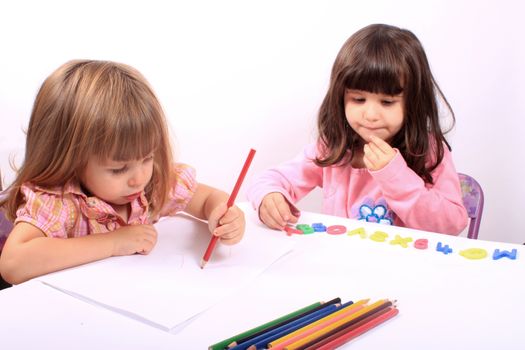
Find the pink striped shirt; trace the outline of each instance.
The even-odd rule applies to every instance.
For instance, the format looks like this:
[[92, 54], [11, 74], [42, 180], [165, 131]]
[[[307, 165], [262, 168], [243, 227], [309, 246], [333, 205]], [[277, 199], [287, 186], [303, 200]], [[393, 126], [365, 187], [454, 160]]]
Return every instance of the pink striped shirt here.
[[195, 176], [195, 171], [192, 167], [182, 164], [176, 164], [173, 168], [176, 175], [176, 179], [171, 188], [168, 202], [161, 210], [161, 214], [151, 218], [148, 211], [149, 205], [144, 193], [131, 202], [131, 210], [127, 222], [107, 203], [95, 197], [89, 197], [83, 193], [78, 182], [69, 181], [66, 185], [53, 188], [45, 188], [28, 183], [24, 184], [21, 190], [26, 202], [18, 208], [15, 223], [26, 222], [39, 228], [47, 237], [67, 238], [85, 236], [91, 234], [113, 231], [122, 226], [141, 224], [152, 224], [156, 222], [163, 216], [172, 216], [186, 208], [196, 190], [197, 184]]

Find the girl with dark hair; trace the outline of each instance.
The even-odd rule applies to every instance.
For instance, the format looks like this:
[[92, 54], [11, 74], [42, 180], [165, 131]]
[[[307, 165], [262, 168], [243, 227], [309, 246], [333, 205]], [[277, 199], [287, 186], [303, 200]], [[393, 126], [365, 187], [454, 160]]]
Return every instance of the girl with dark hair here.
[[318, 113], [318, 141], [308, 146], [294, 159], [267, 171], [253, 181], [248, 191], [248, 197], [259, 214], [261, 221], [271, 228], [282, 229], [289, 223], [296, 223], [300, 212], [294, 204], [317, 186], [323, 189], [323, 211], [327, 214], [454, 235], [460, 234], [467, 224], [467, 215], [462, 203], [460, 183], [452, 161], [449, 145], [440, 126], [438, 108], [439, 100], [449, 109], [453, 123], [455, 115], [432, 75], [426, 55], [420, 42], [412, 32], [389, 25], [375, 24], [361, 29], [348, 39], [338, 53], [333, 66], [328, 91]]

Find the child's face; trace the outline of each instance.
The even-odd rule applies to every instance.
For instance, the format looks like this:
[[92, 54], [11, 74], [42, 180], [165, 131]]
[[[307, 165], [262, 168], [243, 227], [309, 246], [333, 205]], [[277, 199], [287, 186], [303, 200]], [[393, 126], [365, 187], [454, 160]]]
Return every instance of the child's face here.
[[151, 179], [153, 170], [153, 154], [143, 159], [123, 162], [110, 160], [101, 161], [97, 157], [91, 156], [88, 161], [87, 165], [80, 179], [83, 185], [91, 194], [108, 203], [116, 205], [123, 205], [130, 202], [139, 196]]
[[403, 125], [404, 117], [404, 110], [403, 95], [399, 95], [393, 96], [368, 92], [359, 90], [353, 90], [347, 89], [345, 93], [344, 104], [345, 102], [345, 114], [348, 122], [352, 129], [366, 142], [370, 142], [370, 136], [374, 135], [388, 142], [397, 134]]

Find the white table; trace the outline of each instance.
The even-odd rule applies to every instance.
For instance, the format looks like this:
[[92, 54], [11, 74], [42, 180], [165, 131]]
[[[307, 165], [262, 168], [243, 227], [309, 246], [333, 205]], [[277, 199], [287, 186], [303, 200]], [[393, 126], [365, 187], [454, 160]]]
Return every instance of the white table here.
[[[269, 230], [258, 223], [254, 214], [245, 202], [241, 207], [247, 212], [247, 235], [261, 235], [285, 244], [293, 243], [293, 250], [275, 262], [257, 278], [241, 286], [214, 306], [200, 314], [174, 335], [113, 311], [93, 305], [34, 280], [0, 292], [0, 340], [3, 348], [30, 349], [40, 347], [60, 349], [70, 348], [81, 349], [204, 349], [214, 343], [317, 301], [326, 301], [338, 296], [344, 301], [369, 298], [373, 301], [384, 298], [396, 299], [400, 314], [345, 346], [360, 349], [524, 349], [525, 343], [521, 336], [525, 311], [525, 265], [524, 246], [459, 238], [413, 230], [362, 223], [357, 221], [304, 212], [301, 221], [307, 223], [322, 222], [326, 225], [343, 224], [350, 230], [363, 226], [368, 237], [320, 234], [288, 236], [281, 232]], [[398, 234], [403, 238], [428, 239], [429, 248], [425, 250], [415, 249], [412, 241], [407, 248], [389, 243]], [[470, 248], [483, 248], [490, 254], [484, 260], [468, 260], [457, 253]], [[495, 248], [518, 251], [516, 260], [505, 258], [493, 261], [492, 254]], [[369, 236], [379, 230], [389, 234], [387, 242], [375, 242]], [[454, 251], [446, 255], [435, 250], [438, 241], [449, 245]], [[195, 231], [205, 231], [207, 226], [196, 220], [192, 222]], [[181, 288], [191, 288], [193, 281], [180, 281]], [[175, 231], [180, 221], [176, 217], [170, 223]], [[224, 283], [235, 283], [235, 276], [229, 276]], [[207, 267], [213, 267], [213, 257]]]

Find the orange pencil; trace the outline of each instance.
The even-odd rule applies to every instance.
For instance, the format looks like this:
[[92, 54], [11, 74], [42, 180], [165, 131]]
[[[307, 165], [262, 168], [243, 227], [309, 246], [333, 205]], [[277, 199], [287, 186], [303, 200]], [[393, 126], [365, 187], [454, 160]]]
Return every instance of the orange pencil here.
[[370, 322], [372, 320], [388, 312], [392, 309], [395, 309], [395, 307], [389, 306], [389, 307], [379, 310], [361, 319], [355, 323], [351, 322], [346, 325], [347, 326], [343, 325], [320, 337], [304, 345], [300, 350], [315, 350], [322, 345], [326, 344], [339, 337]]
[[327, 326], [328, 324], [333, 323], [345, 317], [362, 309], [368, 303], [369, 299], [363, 299], [347, 307], [333, 313], [321, 319], [295, 331], [268, 344], [268, 348], [275, 350], [282, 350], [289, 344], [291, 344], [323, 328]]
[[355, 338], [360, 335], [375, 327], [389, 319], [397, 315], [400, 311], [396, 308], [389, 308], [388, 311], [376, 317], [369, 320], [369, 321], [350, 331], [345, 333], [344, 332], [337, 337], [324, 344], [321, 346], [317, 345], [313, 346], [313, 349], [320, 350], [331, 350], [336, 348]]
[[392, 302], [387, 300], [380, 300], [372, 304], [364, 307], [358, 311], [347, 316], [337, 321], [326, 326], [322, 329], [317, 331], [290, 344], [285, 347], [285, 350], [295, 350], [301, 348], [305, 345], [317, 339], [327, 333], [350, 321], [354, 320], [371, 311], [381, 309], [392, 305]]
[[[249, 153], [239, 176], [232, 192], [229, 197], [227, 204], [227, 207], [230, 208], [233, 204], [242, 183], [256, 151], [251, 148]], [[209, 260], [212, 253], [219, 238], [218, 236], [213, 235], [208, 246], [204, 255], [201, 261], [200, 266], [202, 270]]]

